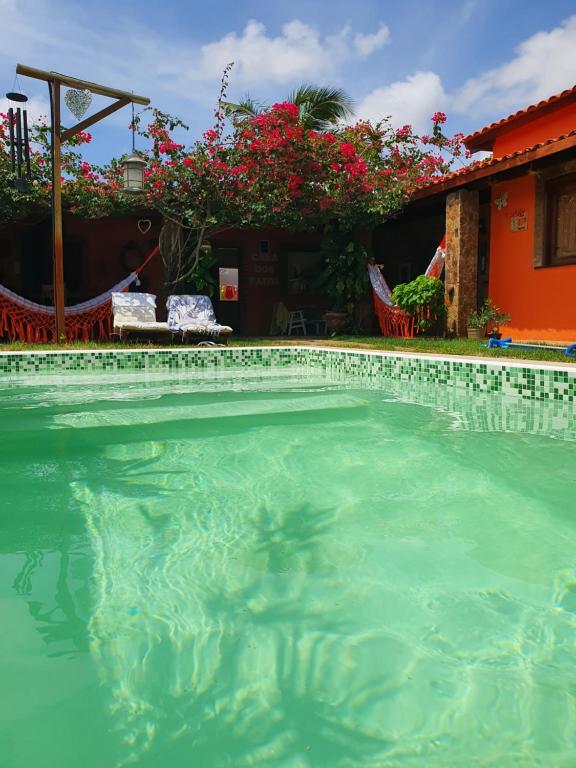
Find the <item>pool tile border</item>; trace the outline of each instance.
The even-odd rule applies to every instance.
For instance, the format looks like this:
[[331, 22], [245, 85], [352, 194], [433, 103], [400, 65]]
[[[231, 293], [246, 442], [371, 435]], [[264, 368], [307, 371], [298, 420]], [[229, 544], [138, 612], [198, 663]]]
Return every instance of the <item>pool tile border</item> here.
[[499, 392], [529, 400], [551, 400], [574, 403], [576, 399], [576, 367], [511, 361], [489, 361], [482, 359], [329, 348], [303, 346], [206, 348], [166, 350], [154, 349], [18, 352], [0, 352], [0, 380], [26, 379], [37, 374], [62, 374], [73, 372], [183, 371], [261, 366], [266, 367], [302, 366], [341, 373], [384, 377], [407, 383], [414, 382], [455, 387], [473, 392]]

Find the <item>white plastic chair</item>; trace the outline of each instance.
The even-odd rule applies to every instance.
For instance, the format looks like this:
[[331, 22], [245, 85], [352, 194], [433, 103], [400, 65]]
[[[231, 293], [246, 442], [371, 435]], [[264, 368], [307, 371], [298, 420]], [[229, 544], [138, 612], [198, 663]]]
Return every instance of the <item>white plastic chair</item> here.
[[289, 311], [287, 327], [287, 335], [291, 336], [294, 331], [301, 331], [304, 336], [307, 335], [306, 320], [304, 310]]

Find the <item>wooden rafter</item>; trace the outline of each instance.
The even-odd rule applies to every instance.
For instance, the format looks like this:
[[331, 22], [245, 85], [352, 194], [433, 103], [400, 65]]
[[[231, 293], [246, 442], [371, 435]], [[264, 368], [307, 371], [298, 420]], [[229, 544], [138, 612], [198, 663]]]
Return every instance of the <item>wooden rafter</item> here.
[[48, 82], [57, 81], [70, 88], [85, 89], [95, 94], [117, 99], [126, 98], [131, 102], [145, 106], [149, 105], [150, 101], [148, 98], [98, 84], [50, 71], [46, 71], [34, 68], [21, 64], [17, 64], [16, 73], [19, 74]]

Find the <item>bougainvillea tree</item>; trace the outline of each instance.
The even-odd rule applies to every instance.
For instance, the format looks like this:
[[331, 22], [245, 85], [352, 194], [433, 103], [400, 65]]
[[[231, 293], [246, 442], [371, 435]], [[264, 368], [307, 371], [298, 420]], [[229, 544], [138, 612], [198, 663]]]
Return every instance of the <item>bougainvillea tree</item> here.
[[[189, 147], [173, 139], [175, 130], [186, 128], [180, 120], [155, 110], [146, 126], [141, 115], [135, 126], [150, 146], [142, 155], [146, 162], [144, 199], [122, 192], [122, 164], [116, 159], [105, 167], [94, 167], [83, 161], [78, 145], [91, 140], [89, 134], [81, 134], [66, 149], [63, 160], [63, 204], [68, 213], [91, 218], [109, 216], [145, 206], [162, 214], [167, 225], [168, 239], [179, 244], [178, 269], [172, 283], [186, 278], [200, 263], [204, 245], [216, 231], [226, 227], [271, 227], [301, 230], [321, 227], [330, 236], [334, 255], [332, 280], [344, 287], [348, 302], [365, 288], [357, 270], [346, 276], [346, 264], [365, 261], [365, 254], [357, 247], [358, 233], [398, 213], [414, 190], [447, 171], [454, 159], [463, 154], [460, 134], [448, 139], [441, 130], [447, 116], [440, 112], [433, 115], [430, 135], [420, 137], [408, 125], [396, 130], [388, 119], [375, 124], [364, 121], [323, 132], [308, 129], [302, 122], [296, 104], [283, 102], [250, 119], [227, 129], [223, 109], [216, 110], [216, 124]], [[7, 144], [6, 115], [0, 123], [0, 220], [7, 221], [24, 216], [35, 207], [48, 208], [50, 191], [49, 132], [45, 124], [33, 127], [32, 179], [24, 196], [14, 191]], [[327, 274], [330, 279], [330, 247], [327, 254]]]

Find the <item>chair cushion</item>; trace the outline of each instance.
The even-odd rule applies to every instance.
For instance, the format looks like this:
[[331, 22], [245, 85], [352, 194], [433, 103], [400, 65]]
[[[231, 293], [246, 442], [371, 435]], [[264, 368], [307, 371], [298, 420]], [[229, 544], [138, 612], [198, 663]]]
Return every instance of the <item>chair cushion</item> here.
[[112, 292], [112, 302], [114, 321], [114, 326], [118, 327], [122, 324], [147, 324], [156, 322], [156, 298], [154, 294], [140, 293]]
[[168, 315], [168, 324], [172, 330], [190, 330], [202, 327], [202, 332], [214, 332], [214, 327], [219, 328], [228, 327], [218, 325], [210, 298], [203, 295], [174, 295], [168, 297], [167, 303]]

